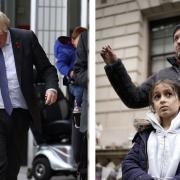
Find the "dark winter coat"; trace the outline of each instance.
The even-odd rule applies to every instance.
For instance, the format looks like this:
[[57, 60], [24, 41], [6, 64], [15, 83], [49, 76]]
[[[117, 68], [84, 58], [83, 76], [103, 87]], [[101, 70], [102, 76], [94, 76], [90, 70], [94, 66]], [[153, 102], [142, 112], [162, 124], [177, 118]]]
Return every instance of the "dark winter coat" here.
[[80, 130], [81, 132], [85, 132], [87, 131], [88, 119], [88, 81], [88, 32], [84, 31], [86, 32], [82, 32], [80, 36], [79, 41], [77, 48], [76, 57], [76, 61], [74, 67], [74, 71], [75, 71], [77, 75], [75, 81], [76, 84], [81, 86], [84, 87], [83, 94], [81, 109], [81, 117]]
[[79, 41], [77, 48], [76, 55], [76, 59], [74, 67], [74, 71], [76, 72], [77, 76], [75, 82], [77, 84], [81, 86], [82, 86], [87, 89], [88, 79], [88, 48], [88, 32], [86, 31], [84, 32], [82, 32], [80, 36]]
[[[133, 141], [134, 145], [133, 146], [130, 150], [125, 158], [122, 162], [122, 179], [125, 180], [153, 180], [153, 178], [147, 173], [148, 169], [148, 165], [147, 148], [147, 142], [150, 134], [153, 129], [152, 127], [137, 133], [134, 138]], [[180, 180], [180, 164], [179, 164], [177, 169], [175, 177], [174, 176], [173, 180]]]
[[171, 67], [163, 69], [156, 74], [148, 78], [144, 83], [137, 87], [135, 86], [127, 72], [121, 60], [120, 59], [115, 63], [111, 65], [106, 65], [105, 68], [106, 73], [114, 89], [126, 106], [130, 108], [140, 108], [145, 107], [149, 105], [148, 95], [150, 90], [152, 86], [157, 80], [166, 79], [174, 80], [180, 82], [180, 69], [179, 65], [176, 64], [176, 60], [175, 57], [173, 57], [168, 59], [168, 60], [172, 65]]

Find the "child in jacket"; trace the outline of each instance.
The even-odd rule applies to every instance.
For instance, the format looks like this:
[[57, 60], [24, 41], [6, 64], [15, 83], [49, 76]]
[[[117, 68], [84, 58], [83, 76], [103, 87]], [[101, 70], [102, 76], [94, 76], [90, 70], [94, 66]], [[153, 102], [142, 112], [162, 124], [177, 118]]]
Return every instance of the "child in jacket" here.
[[62, 36], [58, 37], [58, 38], [55, 43], [54, 48], [54, 54], [56, 58], [56, 62], [55, 63], [56, 67], [61, 74], [64, 75], [64, 80], [66, 80], [66, 84], [64, 85], [68, 85], [68, 89], [70, 93], [71, 94], [75, 97], [73, 113], [80, 113], [80, 109], [82, 101], [83, 88], [79, 86], [74, 84], [74, 80], [76, 77], [76, 75], [73, 69], [76, 57], [76, 49], [79, 39], [80, 33], [85, 31], [88, 29], [81, 27], [77, 27], [73, 30], [71, 38], [70, 37]]
[[180, 115], [179, 111], [180, 107], [180, 87], [178, 83], [168, 80], [160, 80], [155, 83], [151, 90], [149, 94], [149, 100], [152, 111], [146, 114], [146, 120], [150, 123], [145, 129], [141, 131], [136, 134], [133, 140], [134, 145], [133, 146], [125, 158], [122, 163], [122, 176], [124, 180], [154, 180], [152, 179], [161, 180], [173, 180], [180, 179]]

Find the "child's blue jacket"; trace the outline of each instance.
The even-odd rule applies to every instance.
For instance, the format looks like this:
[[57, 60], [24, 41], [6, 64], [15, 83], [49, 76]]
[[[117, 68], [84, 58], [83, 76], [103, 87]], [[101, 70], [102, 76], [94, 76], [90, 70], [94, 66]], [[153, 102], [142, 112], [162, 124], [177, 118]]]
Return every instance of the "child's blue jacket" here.
[[70, 37], [62, 36], [55, 41], [54, 50], [54, 54], [56, 59], [55, 63], [56, 67], [62, 75], [68, 76], [70, 72], [73, 68], [75, 60], [75, 52], [76, 50], [71, 43], [71, 41]]

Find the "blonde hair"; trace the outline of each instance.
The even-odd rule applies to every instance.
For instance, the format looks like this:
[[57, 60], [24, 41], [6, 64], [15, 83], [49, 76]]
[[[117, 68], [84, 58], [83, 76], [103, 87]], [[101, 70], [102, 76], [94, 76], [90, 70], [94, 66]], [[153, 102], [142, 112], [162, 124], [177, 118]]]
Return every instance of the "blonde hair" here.
[[0, 32], [7, 32], [8, 30], [9, 25], [10, 21], [8, 17], [7, 18], [6, 14], [4, 14], [1, 10], [0, 13]]

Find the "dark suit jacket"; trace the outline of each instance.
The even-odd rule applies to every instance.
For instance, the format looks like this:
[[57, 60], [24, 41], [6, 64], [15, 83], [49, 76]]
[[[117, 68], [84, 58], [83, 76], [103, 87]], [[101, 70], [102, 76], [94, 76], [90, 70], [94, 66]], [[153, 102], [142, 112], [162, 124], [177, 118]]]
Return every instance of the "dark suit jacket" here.
[[28, 30], [17, 29], [9, 28], [14, 56], [15, 60], [16, 70], [20, 86], [25, 99], [29, 110], [32, 117], [32, 125], [35, 127], [40, 127], [41, 125], [40, 111], [36, 95], [34, 86], [33, 85], [33, 67], [34, 65], [38, 73], [45, 82], [46, 84], [46, 89], [52, 88], [57, 89], [58, 89], [58, 78], [56, 70], [51, 64], [48, 59], [44, 51], [39, 43], [37, 38], [36, 36], [32, 31]]

